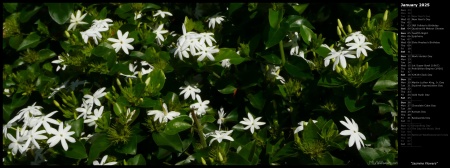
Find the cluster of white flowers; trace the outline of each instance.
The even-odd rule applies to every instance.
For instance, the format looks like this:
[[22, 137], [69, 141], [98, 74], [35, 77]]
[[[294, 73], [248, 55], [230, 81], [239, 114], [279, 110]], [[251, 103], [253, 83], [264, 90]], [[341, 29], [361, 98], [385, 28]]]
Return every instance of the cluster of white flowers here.
[[107, 18], [106, 19], [100, 20], [93, 20], [93, 22], [91, 26], [88, 30], [80, 32], [81, 35], [85, 43], [87, 43], [90, 36], [94, 41], [96, 45], [98, 45], [98, 41], [102, 38], [102, 36], [100, 32], [104, 32], [109, 30], [109, 26], [111, 26], [113, 25], [108, 23], [114, 22], [111, 19]]
[[206, 32], [202, 33], [190, 32], [186, 32], [186, 29], [184, 23], [182, 26], [183, 34], [178, 39], [176, 44], [177, 46], [175, 50], [174, 56], [178, 56], [180, 60], [183, 60], [183, 57], [187, 58], [191, 55], [192, 56], [198, 56], [197, 62], [198, 61], [202, 61], [206, 56], [209, 60], [213, 61], [215, 60], [213, 56], [213, 54], [218, 53], [219, 51], [214, 44], [216, 41], [213, 36], [215, 34]]
[[[47, 140], [46, 143], [49, 144], [49, 147], [53, 147], [60, 142], [65, 150], [68, 151], [68, 145], [66, 140], [72, 143], [76, 140], [70, 136], [74, 134], [74, 131], [69, 131], [72, 126], [67, 126], [64, 128], [64, 123], [56, 120], [51, 117], [59, 111], [54, 111], [47, 114], [42, 113], [43, 106], [37, 106], [35, 102], [34, 104], [25, 108], [20, 110], [14, 117], [3, 126], [3, 132], [4, 136], [8, 138], [11, 142], [8, 147], [11, 151], [13, 155], [16, 155], [18, 152], [23, 153], [31, 149], [42, 149], [38, 141]], [[32, 163], [38, 164], [45, 160], [40, 154], [40, 158], [35, 158], [35, 162]], [[8, 134], [8, 129], [14, 129], [16, 132], [15, 137], [9, 133]], [[51, 124], [59, 126], [57, 130], [50, 125]], [[23, 123], [22, 127], [19, 127], [20, 121], [24, 122]], [[54, 135], [50, 138], [48, 138], [49, 135]]]
[[298, 33], [299, 32], [288, 32], [290, 33], [286, 36], [290, 39], [289, 40], [285, 45], [285, 47], [291, 47], [290, 51], [290, 55], [299, 57], [303, 59], [309, 64], [314, 66], [315, 65], [312, 61], [305, 58], [305, 51], [301, 49], [298, 43], [299, 40], [301, 40], [301, 38]]
[[[81, 106], [82, 107], [76, 108], [76, 111], [81, 113], [78, 117], [77, 119], [83, 117], [84, 119], [84, 123], [88, 124], [88, 126], [93, 126], [97, 127], [97, 125], [95, 121], [102, 117], [103, 112], [104, 108], [101, 103], [99, 99], [105, 96], [107, 94], [104, 92], [105, 88], [105, 87], [98, 89], [93, 95], [85, 94], [83, 98], [85, 99], [82, 99], [83, 102]], [[94, 108], [94, 104], [99, 107], [98, 109], [94, 109], [94, 114], [92, 114], [92, 109]]]
[[[368, 56], [366, 49], [372, 51], [372, 49], [367, 45], [371, 45], [371, 43], [364, 40], [368, 39], [359, 31], [350, 34], [345, 40], [346, 44], [349, 48], [347, 49], [343, 47], [338, 47], [341, 48], [337, 51], [334, 49], [329, 48], [327, 45], [323, 44], [322, 46], [327, 48], [331, 51], [328, 56], [324, 59], [324, 65], [327, 66], [330, 64], [330, 60], [334, 60], [333, 69], [334, 70], [335, 70], [338, 63], [341, 67], [345, 69], [347, 65], [346, 59], [344, 58], [358, 58], [363, 54], [364, 56]], [[353, 43], [347, 43], [350, 42], [353, 41]]]

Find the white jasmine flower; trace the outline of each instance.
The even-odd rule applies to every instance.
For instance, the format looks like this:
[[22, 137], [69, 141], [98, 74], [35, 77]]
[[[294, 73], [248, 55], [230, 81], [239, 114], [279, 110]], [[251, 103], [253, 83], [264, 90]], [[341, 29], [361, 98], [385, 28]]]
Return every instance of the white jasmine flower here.
[[91, 27], [89, 28], [92, 30], [94, 30], [100, 32], [108, 31], [110, 26], [114, 25], [113, 24], [109, 24], [110, 22], [114, 22], [111, 19], [107, 18], [106, 19], [98, 20], [93, 20], [93, 23]]
[[38, 127], [34, 127], [31, 131], [27, 131], [27, 134], [21, 138], [23, 139], [21, 140], [27, 140], [23, 146], [23, 150], [26, 151], [26, 150], [29, 146], [31, 142], [32, 142], [37, 149], [40, 149], [40, 147], [37, 141], [35, 140], [39, 140], [48, 139], [45, 135], [40, 135], [46, 133], [46, 131], [44, 130], [37, 131]]
[[101, 159], [100, 163], [96, 160], [93, 161], [93, 165], [115, 165], [118, 163], [116, 162], [111, 162], [105, 163], [108, 157], [108, 155], [106, 155]]
[[166, 16], [164, 15], [173, 16], [170, 12], [169, 12], [158, 10], [157, 10], [156, 14], [152, 15], [155, 16], [153, 17], [160, 16], [163, 18]]
[[21, 153], [25, 152], [21, 149], [23, 148], [22, 143], [23, 142], [22, 138], [21, 138], [19, 133], [19, 129], [16, 129], [16, 138], [15, 138], [10, 134], [9, 133], [6, 135], [11, 142], [11, 144], [9, 144], [8, 149], [12, 149], [11, 151], [13, 155], [16, 155], [18, 150]]
[[140, 62], [141, 64], [142, 69], [141, 67], [142, 76], [143, 75], [148, 74], [153, 71], [154, 67], [147, 62], [146, 61], [142, 61]]
[[[304, 125], [305, 127], [308, 123], [309, 122], [302, 121], [298, 123], [300, 125], [295, 129], [294, 133], [297, 133], [303, 130], [304, 129]], [[312, 120], [314, 124], [315, 123], [318, 122], [316, 120]]]
[[42, 115], [42, 112], [40, 110], [44, 108], [41, 106], [35, 106], [36, 102], [31, 106], [29, 106], [25, 108], [20, 110], [17, 115], [16, 117], [20, 120], [23, 119], [26, 121], [30, 119], [31, 117], [40, 116]]
[[199, 116], [206, 114], [206, 109], [208, 108], [207, 104], [208, 105], [210, 101], [208, 100], [202, 101], [201, 97], [198, 95], [196, 95], [197, 100], [198, 102], [191, 105], [190, 108], [194, 108], [195, 110], [196, 115], [200, 115]]
[[126, 33], [122, 35], [122, 34], [121, 30], [118, 30], [117, 33], [118, 39], [111, 38], [107, 38], [109, 39], [107, 40], [115, 43], [111, 46], [114, 48], [115, 48], [116, 54], [122, 47], [122, 49], [127, 55], [129, 54], [128, 49], [133, 50], [134, 48], [133, 46], [128, 43], [130, 43], [134, 41], [134, 38], [127, 38], [129, 32], [124, 32]]
[[127, 123], [130, 122], [131, 122], [132, 118], [136, 111], [136, 110], [131, 111], [130, 108], [128, 108], [126, 114]]
[[215, 46], [209, 47], [203, 46], [200, 48], [200, 52], [194, 54], [196, 55], [200, 55], [198, 59], [196, 60], [200, 62], [201, 61], [207, 56], [210, 61], [214, 61], [215, 60], [212, 54], [218, 53], [219, 51], [219, 49], [216, 49]]
[[344, 50], [342, 47], [341, 50], [337, 51], [336, 51], [333, 49], [331, 49], [331, 51], [327, 57], [325, 58], [324, 59], [324, 65], [327, 66], [329, 65], [330, 61], [330, 60], [334, 58], [333, 71], [335, 70], [337, 65], [340, 64], [342, 68], [344, 68], [345, 70], [347, 63], [346, 65], [346, 61], [345, 57], [350, 58], [355, 58], [357, 57], [349, 53], [351, 52], [347, 50]]
[[212, 143], [215, 139], [216, 140], [219, 142], [217, 143], [221, 143], [223, 139], [229, 140], [230, 141], [234, 141], [234, 139], [230, 136], [229, 136], [233, 131], [234, 130], [226, 131], [221, 131], [215, 130], [214, 134], [209, 135], [213, 137], [215, 137], [210, 141], [209, 145], [210, 147]]
[[70, 127], [72, 126], [68, 125], [64, 128], [63, 124], [65, 123], [61, 122], [59, 124], [58, 130], [54, 129], [52, 129], [47, 133], [51, 134], [55, 135], [54, 136], [48, 139], [47, 142], [49, 145], [49, 147], [53, 147], [54, 146], [60, 142], [65, 151], [69, 150], [68, 149], [68, 145], [66, 141], [66, 140], [72, 143], [75, 143], [75, 139], [70, 136], [76, 133], [73, 131], [68, 131], [72, 128]]
[[71, 22], [68, 28], [68, 30], [75, 30], [76, 26], [80, 24], [89, 24], [87, 23], [82, 21], [86, 15], [88, 13], [86, 13], [82, 15], [81, 16], [81, 11], [79, 10], [77, 10], [76, 17], [72, 12], [70, 22]]
[[57, 125], [59, 124], [58, 121], [50, 117], [52, 116], [59, 111], [54, 111], [44, 116], [38, 117], [38, 122], [35, 127], [40, 127], [42, 124], [47, 132], [51, 129], [53, 128], [48, 124], [51, 123]]
[[84, 123], [87, 123], [88, 125], [89, 126], [93, 126], [94, 124], [96, 129], [97, 125], [95, 121], [102, 117], [103, 109], [104, 111], [104, 106], [102, 106], [98, 109], [94, 109], [94, 115], [89, 115], [85, 121], [84, 119]]
[[62, 56], [58, 56], [58, 59], [51, 62], [51, 63], [55, 64], [59, 64], [57, 67], [56, 71], [59, 71], [60, 69], [65, 70], [67, 66], [68, 65], [62, 65], [61, 63], [65, 61], [62, 59]]
[[265, 125], [265, 122], [258, 122], [261, 118], [262, 117], [258, 117], [254, 119], [252, 115], [249, 112], [248, 114], [248, 118], [243, 118], [243, 121], [240, 121], [241, 124], [246, 125], [248, 125], [243, 129], [246, 130], [250, 129], [251, 133], [253, 134], [255, 129], [260, 129], [259, 125], [260, 126]]
[[163, 111], [159, 110], [149, 110], [147, 114], [150, 115], [155, 115], [154, 120], [154, 121], [159, 120], [160, 123], [165, 123], [175, 118], [181, 114], [178, 112], [172, 111], [168, 112], [167, 104], [163, 103]]
[[98, 45], [98, 39], [99, 41], [102, 37], [102, 36], [98, 30], [93, 29], [89, 29], [83, 32], [80, 32], [80, 33], [82, 37], [84, 42], [87, 43], [88, 43], [89, 36], [90, 37], [92, 37], [96, 45]]
[[98, 89], [92, 96], [90, 95], [84, 95], [84, 98], [86, 98], [86, 102], [93, 105], [95, 102], [95, 105], [100, 106], [101, 106], [101, 102], [100, 102], [99, 98], [103, 97], [107, 94], [104, 92], [103, 92], [105, 89], [105, 87]]
[[218, 112], [219, 117], [217, 121], [217, 124], [219, 124], [219, 131], [220, 129], [220, 125], [225, 121], [225, 117], [226, 113], [225, 114], [224, 110], [222, 106]]
[[230, 59], [223, 59], [221, 62], [221, 66], [225, 68], [229, 68], [231, 64], [230, 61]]
[[366, 45], [370, 45], [373, 44], [369, 42], [365, 42], [365, 37], [363, 36], [359, 36], [358, 38], [354, 38], [354, 43], [348, 43], [345, 45], [349, 46], [348, 50], [355, 50], [356, 48], [356, 57], [359, 58], [361, 53], [365, 55], [366, 56], [368, 56], [366, 50], [368, 50], [372, 51], [372, 49]]
[[179, 95], [184, 94], [184, 99], [187, 99], [190, 95], [192, 99], [195, 100], [196, 94], [200, 93], [201, 91], [196, 85], [190, 84], [186, 81], [184, 82], [186, 86], [184, 87], [182, 87], [178, 88], [183, 90], [179, 93], [181, 94]]
[[218, 15], [218, 13], [214, 15], [207, 19], [208, 22], [209, 20], [209, 25], [208, 23], [209, 28], [210, 28], [214, 29], [215, 27], [216, 22], [218, 25], [222, 23], [221, 22], [224, 20], [224, 16], [222, 16]]
[[163, 25], [165, 24], [160, 24], [158, 28], [152, 32], [155, 33], [157, 36], [157, 41], [160, 46], [164, 40], [164, 38], [162, 34], [165, 34], [169, 32], [167, 30], [163, 30]]
[[362, 31], [356, 31], [358, 32], [354, 32], [349, 35], [345, 40], [345, 43], [347, 43], [355, 39], [357, 39], [361, 37], [365, 38], [363, 39], [367, 38], [360, 32]]
[[135, 12], [134, 20], [136, 20], [142, 17], [142, 14], [140, 10], [139, 12]]
[[362, 147], [360, 146], [364, 147], [364, 144], [362, 140], [366, 140], [366, 138], [363, 134], [358, 131], [358, 126], [352, 118], [352, 121], [350, 121], [345, 115], [346, 122], [342, 121], [340, 121], [348, 130], [341, 131], [340, 134], [341, 135], [347, 136], [350, 135], [350, 138], [348, 143], [349, 147], [352, 147], [355, 142], [358, 150]]
[[82, 113], [76, 118], [78, 119], [82, 117], [85, 119], [86, 119], [88, 115], [92, 114], [92, 112], [93, 104], [87, 103], [83, 98], [82, 100], [83, 102], [81, 106], [82, 107], [76, 108], [76, 111]]
[[208, 44], [207, 46], [213, 46], [213, 42], [217, 42], [216, 41], [213, 36], [214, 34], [215, 33], [211, 33], [203, 32], [205, 33], [201, 33], [197, 36], [199, 39], [199, 43], [206, 46], [206, 44]]

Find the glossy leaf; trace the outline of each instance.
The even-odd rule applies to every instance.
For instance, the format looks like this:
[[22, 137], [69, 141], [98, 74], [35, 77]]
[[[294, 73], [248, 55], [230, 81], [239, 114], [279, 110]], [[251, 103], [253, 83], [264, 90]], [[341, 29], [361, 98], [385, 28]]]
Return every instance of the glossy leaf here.
[[263, 91], [259, 91], [258, 93], [254, 94], [250, 94], [246, 97], [248, 97], [250, 101], [250, 104], [254, 107], [259, 110], [262, 110], [265, 104], [265, 98], [263, 94]]
[[21, 43], [17, 48], [17, 51], [19, 51], [29, 48], [33, 48], [39, 44], [40, 42], [40, 37], [37, 33], [33, 32], [29, 34]]
[[91, 146], [90, 151], [89, 149], [88, 163], [91, 163], [99, 157], [100, 153], [107, 149], [108, 149], [111, 144], [111, 142], [108, 138], [107, 134], [103, 133], [95, 133], [90, 139], [92, 145]]
[[238, 88], [235, 88], [235, 87], [231, 85], [227, 85], [225, 88], [218, 90], [220, 93], [225, 94], [229, 94], [234, 93], [234, 91]]
[[65, 156], [70, 158], [77, 159], [83, 159], [88, 157], [85, 147], [83, 143], [79, 141], [74, 142], [76, 143], [68, 143], [68, 150], [66, 151], [63, 150]]
[[320, 156], [317, 160], [317, 162], [321, 165], [342, 165], [345, 163], [340, 159], [335, 157], [328, 152], [324, 153], [321, 158]]
[[267, 38], [265, 41], [265, 45], [266, 49], [267, 49], [277, 44], [285, 37], [288, 30], [288, 25], [284, 23], [281, 23], [280, 27], [277, 29], [270, 27], [268, 33]]
[[185, 115], [183, 115], [175, 118], [167, 123], [166, 127], [164, 131], [164, 133], [170, 135], [174, 135], [178, 133], [183, 131], [192, 127], [192, 119], [189, 117]]
[[238, 154], [234, 152], [228, 152], [227, 156], [228, 158], [228, 160], [226, 164], [231, 165], [251, 165], [251, 163], [244, 158]]
[[152, 137], [155, 142], [158, 146], [174, 152], [182, 152], [182, 142], [179, 135], [177, 134], [171, 135], [164, 133], [153, 132]]
[[283, 13], [282, 11], [278, 10], [269, 9], [269, 21], [271, 28], [277, 29], [278, 27], [278, 25], [281, 21]]
[[77, 137], [80, 137], [82, 132], [84, 132], [84, 118], [80, 117], [82, 118], [80, 118], [69, 123], [71, 126], [71, 130], [75, 132], [76, 133], [72, 136], [79, 138]]
[[374, 91], [384, 91], [397, 90], [398, 88], [398, 70], [399, 69], [395, 68], [391, 70], [378, 79], [373, 88]]
[[306, 3], [302, 4], [292, 5], [292, 7], [293, 7], [295, 11], [297, 11], [300, 16], [307, 8], [309, 4], [310, 3]]
[[73, 3], [47, 3], [49, 13], [52, 19], [56, 22], [61, 25], [65, 23], [69, 20], [71, 15], [73, 11], [74, 5]]
[[270, 55], [266, 55], [262, 56], [268, 63], [276, 65], [281, 65], [282, 61], [280, 58], [281, 57], [274, 54], [268, 54]]
[[145, 158], [141, 155], [143, 154], [139, 154], [127, 160], [127, 164], [130, 165], [146, 165], [146, 163]]

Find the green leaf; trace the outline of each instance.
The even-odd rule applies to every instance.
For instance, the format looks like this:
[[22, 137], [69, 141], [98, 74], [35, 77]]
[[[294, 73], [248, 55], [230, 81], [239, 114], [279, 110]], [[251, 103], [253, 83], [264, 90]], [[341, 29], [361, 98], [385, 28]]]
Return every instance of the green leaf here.
[[98, 13], [97, 18], [98, 19], [105, 19], [107, 15], [107, 11], [108, 12], [106, 7], [103, 7], [101, 11]]
[[310, 29], [314, 29], [314, 28], [310, 22], [305, 18], [297, 15], [290, 15], [286, 17], [286, 19], [282, 22], [284, 22], [289, 26], [289, 30], [293, 31], [297, 31], [300, 30], [301, 27], [304, 26], [308, 27]]
[[61, 25], [65, 23], [66, 23], [67, 20], [69, 20], [70, 16], [71, 15], [73, 11], [74, 5], [73, 3], [47, 3], [49, 13], [52, 19], [56, 22]]
[[308, 45], [309, 45], [310, 41], [311, 41], [314, 34], [312, 30], [306, 26], [304, 25], [303, 24], [300, 28], [300, 34], [304, 42]]
[[379, 78], [380, 77], [387, 71], [388, 71], [392, 62], [392, 60], [391, 56], [384, 54], [385, 53], [379, 50], [375, 50], [371, 55], [370, 57], [374, 57], [368, 62], [369, 66], [365, 73], [364, 74], [363, 79], [363, 83], [367, 83]]
[[386, 91], [397, 90], [398, 88], [398, 70], [399, 69], [395, 68], [391, 70], [378, 79], [373, 88], [374, 91]]
[[320, 134], [320, 130], [314, 122], [310, 119], [307, 125], [304, 125], [304, 128], [302, 132], [301, 131], [303, 140], [301, 140], [305, 143], [313, 143], [317, 140], [320, 140], [321, 138], [319, 132]]
[[76, 143], [68, 143], [68, 150], [66, 151], [63, 150], [64, 155], [67, 157], [75, 159], [83, 159], [88, 157], [85, 147], [83, 143], [79, 141], [74, 142]]
[[145, 10], [156, 9], [160, 9], [161, 7], [155, 4], [151, 3], [144, 3], [143, 10], [142, 8], [143, 12]]
[[279, 56], [278, 56], [274, 54], [268, 54], [270, 55], [266, 55], [262, 56], [268, 63], [277, 65], [281, 65], [282, 61]]
[[294, 141], [291, 141], [287, 143], [271, 157], [269, 159], [269, 163], [272, 163], [285, 158], [292, 157], [296, 155], [298, 148], [297, 150], [294, 146]]
[[355, 112], [365, 107], [365, 105], [361, 103], [363, 102], [361, 101], [357, 101], [356, 97], [350, 95], [346, 95], [344, 99], [345, 103], [345, 104], [347, 108], [350, 112]]
[[22, 11], [20, 17], [19, 21], [22, 23], [26, 23], [31, 17], [36, 15], [36, 14], [41, 8], [41, 6], [35, 6], [33, 10]]
[[281, 11], [270, 9], [269, 10], [269, 21], [271, 28], [277, 29], [278, 28], [278, 24], [279, 24], [282, 18], [283, 12]]
[[341, 80], [334, 75], [330, 74], [324, 74], [326, 75], [322, 75], [319, 80], [317, 85], [320, 86], [330, 88], [346, 86], [346, 82]]
[[230, 3], [228, 9], [229, 9], [228, 12], [228, 16], [231, 16], [237, 9], [241, 8], [244, 4], [245, 3]]
[[155, 69], [149, 73], [148, 78], [150, 78], [150, 82], [149, 83], [146, 87], [150, 87], [152, 91], [153, 95], [154, 94], [160, 91], [164, 86], [166, 77], [165, 76], [164, 72], [160, 69]]
[[[237, 108], [233, 109], [229, 114], [226, 114], [225, 120], [226, 121], [237, 121], [238, 119], [238, 115]], [[224, 112], [226, 113], [226, 111]]]
[[9, 46], [12, 48], [17, 50], [21, 43], [22, 43], [23, 39], [22, 35], [15, 35], [17, 36], [13, 36], [9, 38]]
[[366, 148], [361, 148], [359, 151], [359, 152], [361, 156], [366, 162], [367, 163], [369, 163], [375, 161], [379, 158], [380, 158], [380, 153], [379, 155], [378, 151], [373, 148], [365, 147]]
[[103, 133], [97, 133], [93, 135], [90, 140], [92, 145], [91, 146], [90, 151], [89, 149], [88, 163], [92, 163], [93, 161], [99, 157], [100, 153], [107, 149], [111, 144], [110, 140], [108, 138], [107, 134]]
[[252, 162], [257, 162], [259, 159], [259, 155], [262, 149], [256, 146], [256, 141], [254, 140], [241, 147], [243, 148], [237, 153], [241, 156], [246, 159], [253, 164], [255, 164]]
[[308, 80], [313, 79], [313, 75], [312, 73], [309, 65], [303, 58], [299, 57], [291, 57], [289, 61], [287, 62], [286, 63], [284, 67], [287, 72], [293, 77], [302, 80]]
[[237, 89], [235, 87], [231, 85], [227, 85], [225, 88], [218, 90], [220, 93], [224, 94], [228, 94], [235, 93], [233, 92]]
[[[189, 117], [185, 115], [183, 115], [175, 118], [167, 123], [166, 127], [164, 131], [165, 134], [170, 135], [174, 135], [180, 132], [190, 128], [192, 127], [192, 119]], [[187, 121], [189, 122], [186, 122]]]
[[324, 58], [328, 56], [328, 55], [331, 51], [331, 50], [323, 46], [318, 47], [315, 51], [320, 56]]
[[381, 42], [383, 49], [387, 54], [392, 55], [393, 55], [393, 50], [391, 48], [391, 44], [389, 43], [393, 41], [392, 36], [393, 38], [393, 32], [389, 31], [383, 31], [383, 33], [381, 35]]
[[4, 7], [5, 8], [7, 12], [12, 13], [16, 10], [18, 3], [3, 3]]
[[51, 50], [47, 49], [43, 49], [38, 52], [39, 58], [39, 62], [41, 62], [47, 60], [47, 59], [55, 57], [57, 55]]
[[145, 158], [141, 155], [143, 154], [139, 154], [135, 156], [134, 157], [127, 160], [127, 164], [130, 165], [146, 165], [146, 163]]
[[132, 10], [132, 4], [130, 3], [123, 3], [125, 4], [121, 4], [115, 11], [115, 14], [119, 16], [120, 18], [125, 19], [131, 16], [135, 14], [131, 12], [128, 12]]
[[204, 115], [203, 117], [202, 115], [201, 122], [202, 123], [204, 124], [205, 123], [211, 123], [215, 121], [216, 119], [215, 120], [214, 116], [210, 115]]
[[275, 28], [270, 27], [268, 33], [267, 38], [265, 41], [265, 45], [266, 49], [267, 49], [277, 44], [284, 38], [285, 38], [286, 34], [288, 30], [288, 25], [282, 22], [279, 28], [277, 29], [273, 29]]
[[33, 48], [38, 45], [40, 41], [40, 37], [37, 33], [33, 32], [29, 34], [22, 42], [17, 48], [17, 51], [19, 51], [29, 48]]
[[82, 118], [80, 118], [76, 120], [73, 120], [71, 123], [70, 121], [71, 129], [72, 130], [75, 132], [74, 136], [78, 138], [80, 137], [82, 132], [84, 132], [84, 118], [80, 117]]
[[317, 161], [319, 164], [320, 165], [342, 165], [345, 163], [342, 160], [335, 157], [328, 152], [324, 153], [321, 158], [320, 156], [317, 160]]
[[241, 57], [236, 53], [235, 49], [231, 48], [221, 48], [220, 47], [219, 52], [215, 57], [215, 62], [218, 63], [224, 59], [230, 59], [230, 63], [233, 64], [237, 65], [241, 63], [247, 59]]
[[232, 165], [250, 165], [252, 164], [240, 155], [234, 152], [228, 152], [227, 155], [227, 163], [225, 164]]
[[381, 136], [379, 137], [378, 137], [376, 145], [376, 148], [382, 148], [391, 147], [391, 145], [389, 137], [385, 136]]
[[248, 94], [247, 98], [248, 97], [250, 101], [250, 104], [254, 107], [259, 110], [262, 110], [265, 104], [265, 99], [263, 93], [263, 91], [259, 91], [258, 93], [254, 94]]
[[299, 16], [300, 15], [304, 12], [307, 7], [308, 7], [309, 3], [306, 3], [302, 4], [294, 5], [292, 6], [294, 10], [298, 12]]
[[161, 133], [157, 132], [152, 133], [152, 137], [154, 141], [159, 147], [164, 148], [173, 152], [182, 152], [182, 142], [179, 135], [178, 134], [170, 135], [167, 134], [162, 132]]

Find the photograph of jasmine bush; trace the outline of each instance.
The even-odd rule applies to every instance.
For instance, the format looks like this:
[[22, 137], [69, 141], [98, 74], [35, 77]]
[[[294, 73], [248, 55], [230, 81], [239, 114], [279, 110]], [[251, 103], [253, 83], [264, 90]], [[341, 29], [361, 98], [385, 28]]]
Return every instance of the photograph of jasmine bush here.
[[397, 164], [398, 156], [397, 117], [397, 4], [377, 3], [176, 3], [3, 3], [3, 165], [10, 165], [369, 165], [373, 163]]

